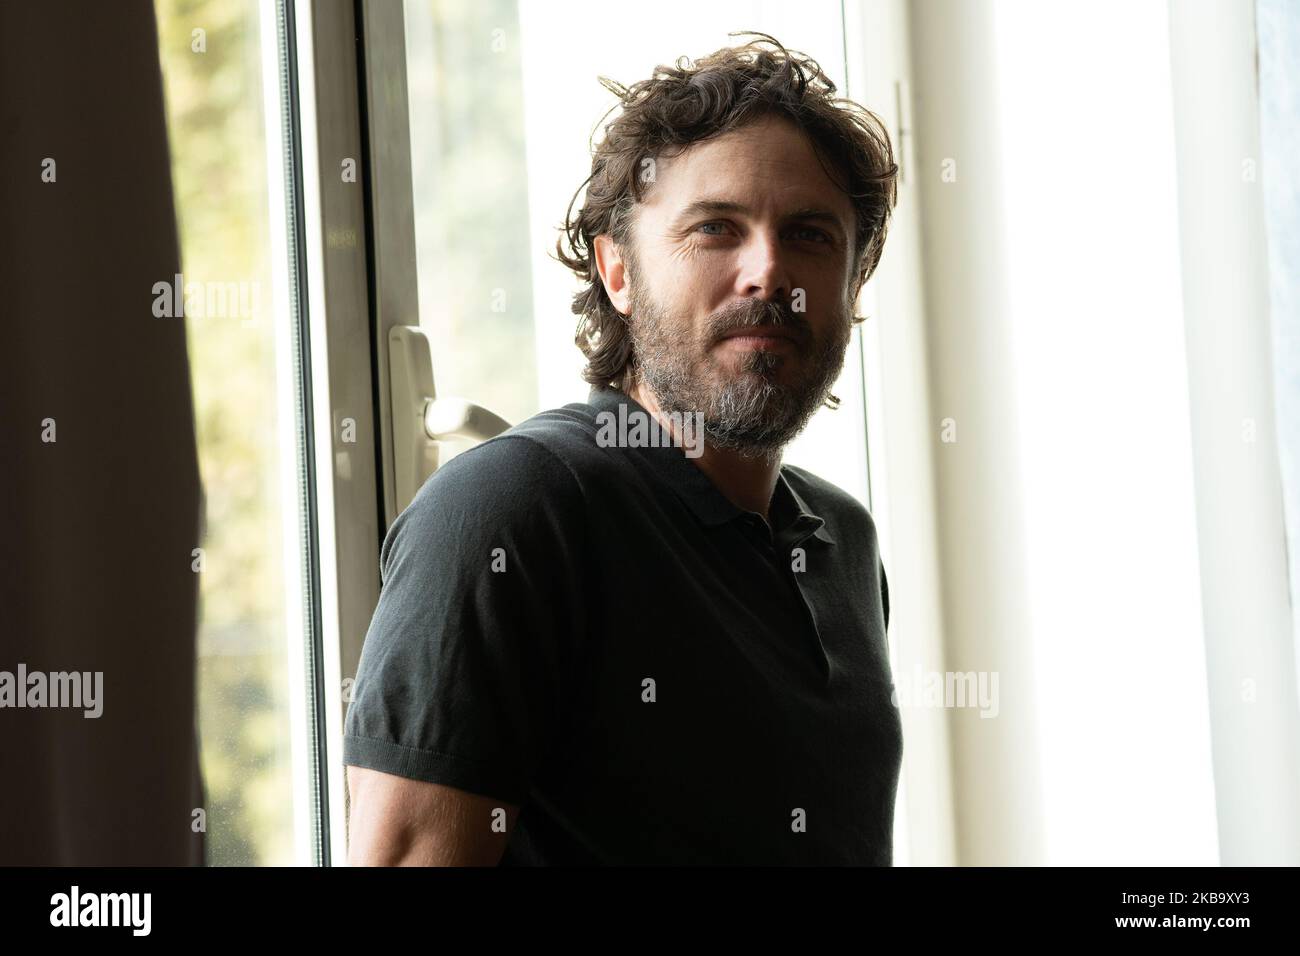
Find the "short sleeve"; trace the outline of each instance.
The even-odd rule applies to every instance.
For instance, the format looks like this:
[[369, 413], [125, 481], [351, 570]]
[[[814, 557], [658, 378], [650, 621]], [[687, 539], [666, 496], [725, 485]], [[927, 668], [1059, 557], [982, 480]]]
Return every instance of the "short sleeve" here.
[[586, 518], [576, 477], [555, 454], [532, 438], [506, 434], [460, 454], [433, 475], [390, 528], [381, 550], [382, 592], [365, 639], [344, 730], [344, 763], [450, 786], [522, 806], [533, 779], [562, 722], [575, 647], [584, 629], [581, 590]]

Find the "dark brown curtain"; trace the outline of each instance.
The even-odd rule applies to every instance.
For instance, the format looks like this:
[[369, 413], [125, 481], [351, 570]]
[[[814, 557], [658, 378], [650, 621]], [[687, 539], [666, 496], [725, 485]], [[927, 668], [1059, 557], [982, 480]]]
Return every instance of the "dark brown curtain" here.
[[154, 12], [149, 1], [53, 2], [0, 4], [0, 388], [3, 398], [4, 488], [0, 495], [0, 671], [103, 672], [102, 716], [88, 719], [80, 709], [0, 708], [0, 865], [190, 865], [203, 863], [203, 835], [193, 824], [203, 804], [195, 728], [196, 575], [191, 569], [191, 550], [199, 546], [200, 488], [183, 320], [154, 318], [152, 286], [180, 272]]

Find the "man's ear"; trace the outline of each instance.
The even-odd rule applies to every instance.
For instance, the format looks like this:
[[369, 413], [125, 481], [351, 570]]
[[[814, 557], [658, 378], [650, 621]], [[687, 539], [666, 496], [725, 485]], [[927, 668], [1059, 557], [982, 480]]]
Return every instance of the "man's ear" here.
[[850, 315], [855, 316], [862, 290], [865, 286], [865, 280], [859, 282], [856, 277], [851, 280], [849, 285], [848, 304]]
[[628, 285], [626, 263], [616, 244], [610, 235], [606, 233], [594, 237], [594, 253], [598, 272], [610, 301], [621, 314], [628, 315], [631, 309], [630, 290]]

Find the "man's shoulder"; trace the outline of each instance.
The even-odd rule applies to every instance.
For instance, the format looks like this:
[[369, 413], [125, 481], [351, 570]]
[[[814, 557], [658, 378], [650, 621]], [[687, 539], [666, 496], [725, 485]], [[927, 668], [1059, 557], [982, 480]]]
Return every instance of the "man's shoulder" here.
[[572, 403], [561, 407], [542, 411], [502, 433], [465, 450], [442, 465], [421, 488], [415, 500], [442, 499], [464, 495], [479, 498], [488, 497], [525, 507], [578, 495], [581, 485], [579, 475], [587, 475], [607, 459], [595, 441], [596, 423], [594, 410], [582, 403]]
[[463, 452], [449, 463], [460, 462], [459, 468], [481, 472], [515, 468], [525, 472], [557, 473], [560, 465], [573, 472], [602, 460], [601, 450], [596, 441], [597, 423], [595, 410], [584, 403], [571, 403], [564, 406], [541, 411], [504, 432]]
[[599, 427], [596, 408], [584, 402], [574, 402], [565, 405], [541, 411], [514, 426], [498, 438], [512, 437], [526, 439], [543, 448], [562, 461], [571, 462], [577, 459], [600, 459], [596, 437]]
[[585, 483], [578, 474], [589, 474], [591, 466], [583, 460], [597, 449], [579, 412], [568, 406], [540, 413], [497, 436], [477, 444], [443, 463], [422, 485], [388, 531], [381, 553], [381, 567], [388, 567], [391, 554], [436, 541], [450, 554], [452, 541], [457, 549], [475, 549], [486, 541], [556, 541], [580, 534], [585, 521]]

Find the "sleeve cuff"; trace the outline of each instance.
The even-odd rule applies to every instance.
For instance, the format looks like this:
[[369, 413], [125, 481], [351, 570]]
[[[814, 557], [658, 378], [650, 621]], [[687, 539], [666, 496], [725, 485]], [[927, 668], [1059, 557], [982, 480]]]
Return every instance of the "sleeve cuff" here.
[[522, 807], [527, 797], [528, 787], [511, 774], [478, 760], [408, 747], [386, 740], [349, 735], [343, 737], [343, 763], [414, 779], [453, 787]]

